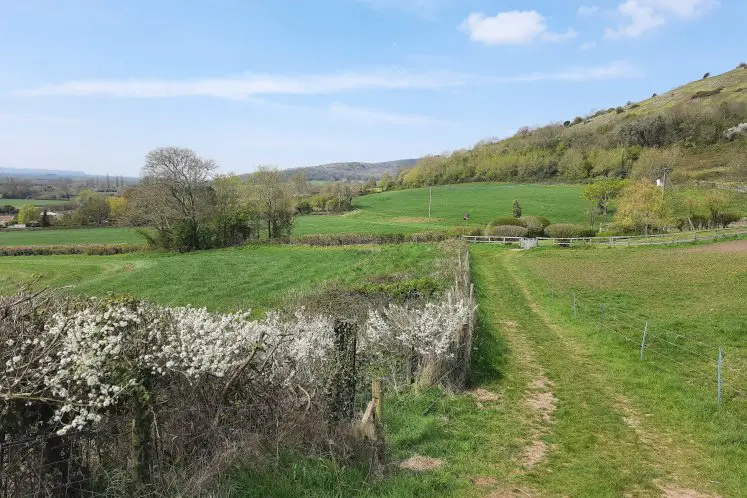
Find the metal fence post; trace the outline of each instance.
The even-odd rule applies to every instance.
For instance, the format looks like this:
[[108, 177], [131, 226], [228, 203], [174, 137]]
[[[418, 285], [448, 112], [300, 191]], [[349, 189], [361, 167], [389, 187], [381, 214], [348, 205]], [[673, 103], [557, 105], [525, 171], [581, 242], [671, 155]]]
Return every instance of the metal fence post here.
[[644, 360], [644, 354], [646, 345], [646, 341], [648, 326], [648, 321], [646, 321], [644, 332], [641, 345], [640, 354], [640, 360]]
[[722, 373], [723, 353], [723, 349], [721, 346], [719, 349], [718, 362], [717, 373], [718, 395], [718, 402], [719, 408], [722, 404]]

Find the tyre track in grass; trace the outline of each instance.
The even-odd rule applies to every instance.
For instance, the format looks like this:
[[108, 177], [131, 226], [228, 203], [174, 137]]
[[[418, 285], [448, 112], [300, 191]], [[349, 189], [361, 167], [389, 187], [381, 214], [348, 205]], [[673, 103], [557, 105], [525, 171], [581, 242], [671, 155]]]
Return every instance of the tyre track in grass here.
[[524, 406], [516, 407], [524, 416], [526, 438], [523, 448], [515, 457], [517, 479], [532, 489], [531, 495], [562, 496], [661, 496], [662, 490], [658, 483], [668, 474], [651, 456], [655, 448], [647, 447], [619, 410], [619, 402], [602, 377], [592, 374], [601, 368], [547, 321], [508, 268], [509, 251], [491, 247], [472, 247], [473, 275], [478, 288], [478, 299], [485, 318], [492, 321], [492, 330], [506, 339], [526, 381], [524, 389]]
[[615, 388], [615, 379], [610, 377], [601, 363], [593, 358], [587, 348], [574, 337], [571, 333], [555, 323], [550, 315], [539, 307], [529, 288], [516, 271], [514, 258], [520, 253], [513, 252], [506, 255], [504, 262], [508, 274], [523, 296], [530, 309], [565, 346], [567, 352], [580, 360], [585, 369], [585, 378], [599, 387], [599, 394], [618, 415], [619, 419], [634, 433], [638, 446], [645, 457], [645, 463], [657, 477], [651, 481], [655, 494], [671, 498], [705, 498], [716, 496], [692, 488], [700, 486], [709, 481], [702, 478], [691, 464], [700, 456], [696, 449], [673, 444], [671, 438], [659, 433], [651, 427], [630, 401]]

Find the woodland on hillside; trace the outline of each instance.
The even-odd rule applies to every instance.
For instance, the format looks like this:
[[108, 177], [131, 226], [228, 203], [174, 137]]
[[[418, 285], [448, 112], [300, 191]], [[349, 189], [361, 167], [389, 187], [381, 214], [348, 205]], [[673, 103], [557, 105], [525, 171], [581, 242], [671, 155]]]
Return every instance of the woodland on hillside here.
[[670, 180], [677, 182], [712, 181], [747, 181], [747, 68], [741, 66], [737, 69], [719, 76], [704, 79], [642, 102], [596, 112], [585, 117], [535, 128], [524, 127], [509, 139], [482, 141], [471, 149], [422, 158], [415, 167], [401, 172], [393, 183], [405, 187], [484, 181], [529, 182], [554, 180], [578, 182], [600, 177], [630, 178], [654, 181], [662, 176], [665, 168], [671, 171]]

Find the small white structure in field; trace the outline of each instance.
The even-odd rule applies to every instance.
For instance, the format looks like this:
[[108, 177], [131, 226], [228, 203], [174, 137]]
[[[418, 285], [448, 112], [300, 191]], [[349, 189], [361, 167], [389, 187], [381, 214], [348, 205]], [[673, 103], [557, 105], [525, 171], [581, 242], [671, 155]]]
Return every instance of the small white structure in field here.
[[656, 182], [656, 186], [661, 188], [662, 187], [664, 186], [664, 183], [662, 179], [657, 179]]
[[25, 229], [28, 227], [24, 224], [14, 224], [16, 225], [11, 225], [7, 228], [10, 229]]

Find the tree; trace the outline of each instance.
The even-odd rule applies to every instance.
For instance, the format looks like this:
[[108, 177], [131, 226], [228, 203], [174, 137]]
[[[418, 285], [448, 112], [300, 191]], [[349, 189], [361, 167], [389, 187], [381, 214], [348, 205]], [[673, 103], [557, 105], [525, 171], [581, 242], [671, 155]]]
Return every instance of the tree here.
[[250, 204], [253, 211], [266, 223], [268, 238], [272, 239], [289, 235], [292, 227], [294, 210], [293, 201], [293, 192], [291, 186], [283, 180], [282, 175], [275, 169], [262, 167], [248, 178], [248, 187]]
[[45, 209], [44, 209], [41, 214], [40, 222], [42, 227], [49, 227], [50, 223], [47, 210]]
[[655, 229], [660, 229], [666, 225], [666, 208], [664, 198], [660, 189], [654, 185], [648, 182], [637, 181], [629, 184], [621, 192], [617, 210], [613, 224], [622, 230], [642, 232], [648, 235]]
[[134, 198], [139, 212], [159, 230], [163, 236], [182, 249], [195, 250], [202, 248], [201, 231], [201, 223], [210, 216], [214, 202], [213, 195], [209, 182], [217, 166], [214, 161], [202, 158], [190, 149], [174, 147], [162, 147], [149, 152], [141, 172], [142, 180]]
[[17, 216], [17, 220], [19, 224], [27, 224], [40, 221], [41, 213], [40, 209], [38, 207], [28, 204], [22, 206], [19, 211]]
[[587, 201], [594, 202], [600, 214], [607, 214], [609, 207], [609, 201], [617, 197], [626, 184], [626, 181], [615, 178], [601, 178], [586, 186], [583, 193], [584, 197]]
[[125, 217], [127, 212], [128, 204], [127, 198], [122, 196], [111, 196], [107, 198], [107, 202], [109, 206], [109, 211], [110, 217], [116, 220], [120, 220]]
[[87, 189], [80, 193], [77, 199], [80, 205], [78, 212], [80, 223], [84, 225], [91, 224], [101, 225], [107, 221], [109, 216], [110, 210], [109, 204], [105, 196]]
[[513, 206], [512, 210], [514, 219], [515, 218], [521, 218], [522, 214], [522, 209], [518, 200], [514, 200], [513, 202]]

